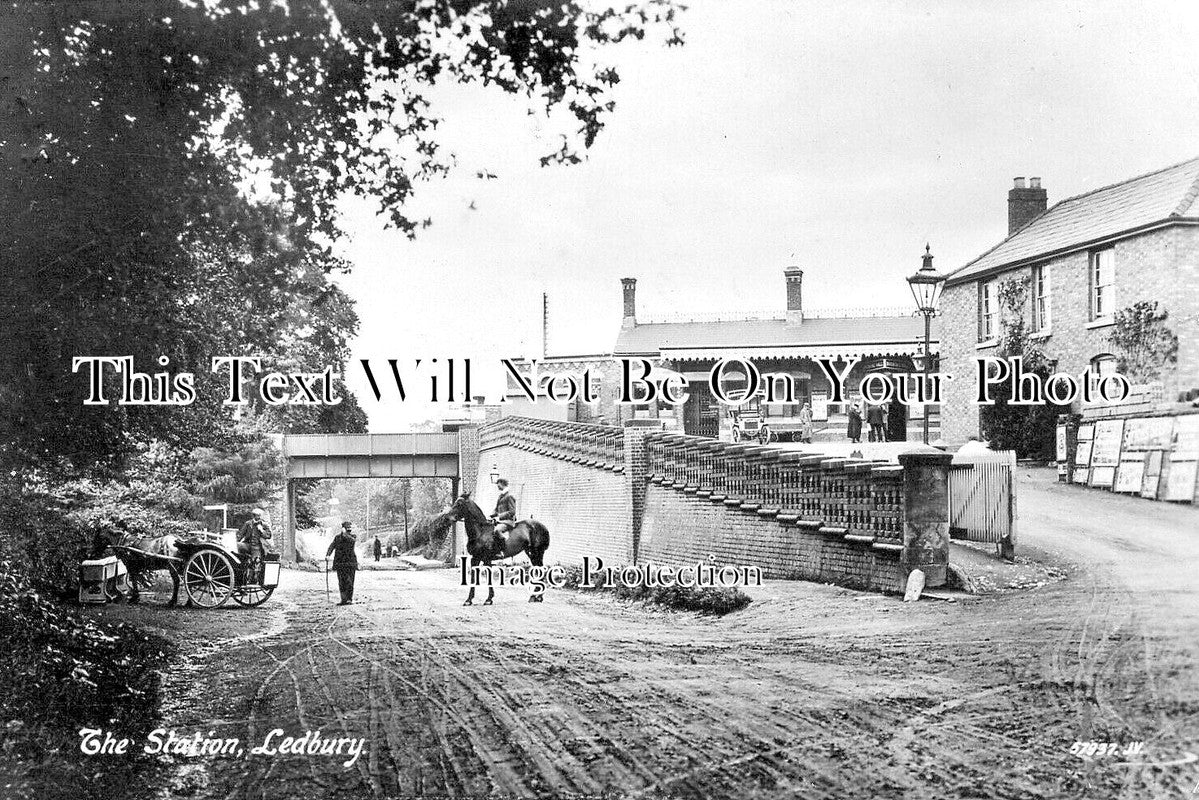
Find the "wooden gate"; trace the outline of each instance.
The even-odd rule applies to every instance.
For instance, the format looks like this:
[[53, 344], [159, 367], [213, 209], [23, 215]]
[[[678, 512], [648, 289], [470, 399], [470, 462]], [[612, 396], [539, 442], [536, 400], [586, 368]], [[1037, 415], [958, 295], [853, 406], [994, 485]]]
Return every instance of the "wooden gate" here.
[[1016, 502], [1015, 479], [1016, 458], [1014, 451], [955, 454], [949, 474], [948, 489], [950, 512], [950, 532], [952, 538], [998, 544], [1001, 556], [1010, 558], [1013, 554], [1016, 535]]

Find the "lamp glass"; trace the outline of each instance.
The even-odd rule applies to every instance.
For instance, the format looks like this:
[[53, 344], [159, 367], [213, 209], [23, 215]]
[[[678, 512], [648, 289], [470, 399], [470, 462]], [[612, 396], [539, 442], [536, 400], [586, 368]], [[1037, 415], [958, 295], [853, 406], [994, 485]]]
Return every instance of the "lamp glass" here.
[[907, 279], [913, 296], [920, 311], [935, 311], [940, 296], [944, 281], [944, 277], [932, 269], [922, 269]]

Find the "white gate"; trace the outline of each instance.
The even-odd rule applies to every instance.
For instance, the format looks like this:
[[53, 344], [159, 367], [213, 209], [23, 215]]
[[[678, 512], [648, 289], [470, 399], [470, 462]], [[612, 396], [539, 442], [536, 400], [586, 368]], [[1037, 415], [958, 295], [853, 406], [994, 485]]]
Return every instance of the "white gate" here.
[[1010, 557], [1014, 546], [1016, 535], [1016, 502], [1015, 479], [1016, 457], [1014, 451], [955, 454], [950, 470], [948, 486], [951, 537], [973, 541], [999, 544], [1002, 556]]

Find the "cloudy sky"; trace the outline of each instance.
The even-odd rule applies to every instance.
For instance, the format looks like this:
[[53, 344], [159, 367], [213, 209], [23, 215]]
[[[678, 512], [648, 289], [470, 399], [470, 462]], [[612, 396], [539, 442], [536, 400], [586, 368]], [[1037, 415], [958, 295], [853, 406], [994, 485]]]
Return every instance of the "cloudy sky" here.
[[[638, 316], [658, 319], [679, 312], [781, 311], [784, 301], [782, 269], [791, 263], [805, 269], [805, 307], [828, 309], [911, 304], [904, 277], [918, 268], [926, 241], [944, 272], [960, 266], [1001, 239], [1006, 231], [1006, 194], [1014, 176], [1041, 176], [1051, 202], [1199, 154], [1199, 3], [892, 2], [814, 3], [777, 0], [691, 0], [682, 18], [687, 44], [669, 49], [654, 41], [622, 45], [596, 55], [617, 67], [623, 80], [612, 94], [618, 106], [582, 166], [539, 168], [537, 157], [557, 148], [559, 128], [513, 98], [475, 88], [447, 87], [438, 93], [446, 145], [458, 153], [459, 175], [423, 186], [415, 205], [435, 223], [413, 243], [382, 225], [363, 203], [348, 203], [344, 252], [356, 269], [343, 283], [357, 300], [362, 322], [354, 357], [392, 358], [473, 357], [477, 389], [496, 385], [499, 357], [541, 353], [541, 293], [550, 296], [550, 355], [609, 351], [620, 323], [620, 277], [638, 277]], [[349, 374], [376, 431], [393, 430], [436, 413], [428, 404], [373, 401], [355, 368]], [[478, 168], [495, 172], [496, 180], [475, 180]]]

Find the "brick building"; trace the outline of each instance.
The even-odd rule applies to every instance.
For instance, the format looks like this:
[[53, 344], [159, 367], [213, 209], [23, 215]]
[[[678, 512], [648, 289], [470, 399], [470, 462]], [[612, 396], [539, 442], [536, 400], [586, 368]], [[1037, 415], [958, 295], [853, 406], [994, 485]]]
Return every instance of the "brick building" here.
[[[754, 318], [687, 318], [663, 321], [638, 321], [635, 278], [622, 278], [623, 315], [621, 328], [609, 355], [551, 356], [537, 360], [538, 375], [591, 372], [600, 398], [596, 403], [553, 404], [541, 396], [534, 403], [524, 399], [516, 381], [509, 378], [504, 413], [562, 421], [619, 424], [636, 417], [653, 417], [684, 433], [713, 437], [731, 434], [730, 407], [716, 402], [707, 383], [712, 368], [722, 359], [743, 359], [752, 363], [761, 373], [784, 374], [792, 379], [794, 402], [759, 405], [763, 418], [785, 436], [797, 426], [802, 403], [811, 401], [816, 419], [816, 439], [845, 439], [847, 403], [832, 403], [832, 386], [815, 359], [830, 358], [840, 370], [849, 358], [860, 359], [846, 377], [847, 400], [857, 398], [859, 381], [866, 373], [915, 372], [923, 350], [924, 320], [901, 309], [813, 313], [804, 309], [802, 289], [803, 271], [794, 267], [784, 270], [786, 309], [781, 313]], [[660, 372], [682, 374], [689, 380], [687, 403], [673, 409], [661, 403], [652, 407], [617, 404], [620, 375], [619, 358], [645, 358]], [[891, 404], [887, 437], [893, 440], [918, 438], [925, 408]], [[936, 437], [937, 409], [929, 406], [930, 425]], [[936, 322], [930, 346], [935, 356], [938, 346]], [[517, 362], [524, 375], [533, 367], [524, 360]], [[741, 388], [734, 379], [730, 390]]]
[[1028, 278], [1029, 293], [1025, 309], [1027, 328], [1059, 371], [1077, 375], [1089, 368], [1101, 374], [1115, 369], [1117, 354], [1109, 340], [1115, 313], [1139, 301], [1157, 301], [1168, 313], [1167, 325], [1179, 337], [1178, 361], [1163, 374], [1162, 387], [1167, 398], [1199, 383], [1199, 208], [1199, 158], [1060, 201], [1050, 208], [1039, 178], [1017, 178], [1008, 196], [1008, 237], [948, 276], [941, 301], [941, 370], [956, 376], [947, 386], [942, 411], [942, 433], [947, 442], [960, 442], [979, 433], [979, 410], [973, 399], [976, 357], [996, 354], [1001, 325], [998, 291], [1001, 282], [1013, 278]]
[[[622, 279], [623, 321], [612, 355], [619, 357], [640, 357], [688, 377], [690, 398], [675, 414], [683, 433], [715, 437], [728, 422], [729, 408], [714, 401], [707, 383], [710, 371], [720, 360], [736, 358], [751, 361], [760, 372], [790, 375], [795, 389], [794, 403], [763, 404], [764, 417], [782, 431], [791, 430], [804, 402], [811, 402], [816, 416], [817, 438], [844, 439], [847, 403], [832, 403], [832, 385], [815, 360], [829, 358], [840, 367], [853, 357], [859, 359], [844, 381], [849, 399], [855, 399], [860, 380], [867, 372], [914, 372], [923, 350], [924, 320], [904, 310], [817, 312], [806, 311], [803, 302], [803, 271], [793, 266], [784, 270], [786, 312], [763, 319], [703, 319], [640, 322], [637, 317], [635, 277]], [[889, 439], [912, 438], [922, 425], [923, 408], [913, 408], [910, 420], [903, 405], [893, 402], [890, 413], [897, 425], [889, 425]], [[935, 356], [938, 346], [937, 325], [934, 321], [931, 348]], [[935, 407], [929, 412], [935, 430]]]

